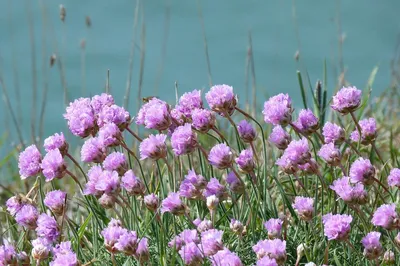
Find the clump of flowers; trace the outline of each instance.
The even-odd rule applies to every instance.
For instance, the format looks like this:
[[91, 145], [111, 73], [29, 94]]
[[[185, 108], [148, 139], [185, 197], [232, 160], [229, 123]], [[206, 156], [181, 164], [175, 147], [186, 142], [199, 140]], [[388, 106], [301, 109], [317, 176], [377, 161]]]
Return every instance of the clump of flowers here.
[[[200, 89], [184, 93], [174, 105], [154, 97], [147, 98], [132, 121], [128, 110], [116, 104], [112, 96], [105, 93], [75, 100], [67, 107], [64, 117], [72, 134], [82, 139], [80, 150], [74, 149], [69, 134], [61, 132], [46, 137], [42, 145], [29, 145], [20, 152], [18, 159], [19, 173], [24, 186], [16, 192], [3, 185], [9, 196], [6, 202], [4, 219], [0, 216], [2, 241], [0, 248], [0, 265], [87, 265], [91, 264], [186, 265], [238, 266], [315, 265], [310, 259], [323, 265], [337, 264], [339, 260], [358, 265], [374, 262], [393, 263], [396, 254], [391, 251], [393, 245], [400, 248], [400, 219], [397, 209], [396, 193], [400, 185], [400, 176], [392, 141], [388, 153], [381, 141], [387, 134], [373, 117], [363, 118], [363, 109], [359, 109], [363, 93], [355, 87], [344, 87], [331, 99], [321, 99], [321, 88], [317, 86], [314, 107], [296, 111], [289, 95], [283, 93], [270, 97], [255, 117], [241, 108], [237, 95], [230, 85], [215, 85], [204, 95], [210, 109], [205, 109]], [[325, 108], [328, 101], [333, 111], [330, 116]], [[265, 123], [257, 122], [262, 117]]]

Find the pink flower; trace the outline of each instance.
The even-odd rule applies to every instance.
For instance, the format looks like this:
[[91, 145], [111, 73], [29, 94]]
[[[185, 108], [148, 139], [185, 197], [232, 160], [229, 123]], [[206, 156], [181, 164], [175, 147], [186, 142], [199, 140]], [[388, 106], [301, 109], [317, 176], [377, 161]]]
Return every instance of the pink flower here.
[[379, 240], [381, 235], [381, 233], [377, 232], [369, 232], [361, 241], [364, 247], [364, 253], [363, 251], [364, 256], [368, 259], [373, 260], [379, 257], [383, 252], [383, 248]]
[[324, 215], [322, 219], [324, 226], [324, 233], [326, 237], [327, 235], [328, 240], [345, 240], [348, 238], [351, 229], [350, 224], [352, 220], [353, 219], [351, 215], [342, 215], [338, 214], [334, 215], [330, 213], [325, 215]]
[[386, 204], [382, 205], [374, 212], [373, 217], [371, 222], [376, 226], [380, 226], [388, 230], [392, 230], [399, 227], [399, 223], [400, 223], [398, 215], [396, 211], [396, 206], [393, 202], [392, 204]]
[[357, 89], [356, 87], [343, 87], [333, 98], [331, 106], [332, 108], [333, 109], [343, 114], [346, 114], [353, 111], [358, 108], [361, 102], [362, 91]]
[[263, 224], [268, 232], [268, 237], [271, 239], [279, 238], [281, 237], [283, 221], [280, 219], [276, 219], [272, 218], [270, 219]]

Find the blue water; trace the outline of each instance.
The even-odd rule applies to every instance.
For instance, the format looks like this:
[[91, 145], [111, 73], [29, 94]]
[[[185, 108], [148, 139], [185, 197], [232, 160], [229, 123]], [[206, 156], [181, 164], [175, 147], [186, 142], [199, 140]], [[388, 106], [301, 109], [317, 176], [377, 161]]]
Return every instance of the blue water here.
[[[338, 24], [339, 19], [345, 39], [343, 46], [343, 60], [346, 71], [346, 80], [362, 89], [373, 67], [379, 64], [379, 69], [373, 89], [374, 96], [390, 85], [390, 64], [400, 30], [400, 0], [377, 1], [373, 0], [355, 1], [268, 1], [264, 0], [224, 1], [207, 0], [199, 2], [202, 10], [210, 57], [213, 84], [224, 83], [234, 86], [241, 102], [245, 102], [245, 66], [249, 29], [252, 35], [257, 85], [257, 98], [260, 104], [267, 96], [282, 92], [289, 92], [296, 103], [301, 103], [296, 74], [297, 69], [308, 72], [312, 83], [322, 78], [323, 60], [327, 62], [330, 91], [334, 88], [339, 71]], [[43, 83], [42, 58], [45, 58], [49, 88], [47, 108], [45, 116], [45, 136], [66, 128], [62, 115], [64, 108], [62, 88], [57, 67], [49, 68], [48, 58], [57, 49], [63, 60], [70, 99], [82, 96], [89, 96], [104, 90], [107, 69], [110, 69], [110, 86], [117, 102], [122, 104], [126, 84], [133, 31], [135, 1], [76, 1], [71, 0], [13, 1], [1, 0], [0, 17], [0, 68], [14, 108], [18, 114], [13, 68], [17, 68], [18, 80], [22, 101], [20, 114], [24, 137], [29, 142], [29, 123], [32, 112], [32, 85], [31, 46], [29, 25], [33, 25], [38, 81], [38, 111], [41, 103]], [[201, 26], [197, 1], [152, 1], [142, 1], [135, 41], [141, 47], [141, 27], [145, 24], [145, 58], [142, 96], [156, 95], [173, 103], [175, 98], [174, 83], [178, 82], [180, 93], [197, 88], [208, 89], [208, 74]], [[134, 115], [137, 109], [137, 94], [140, 59], [140, 49], [135, 49], [130, 110]], [[0, 131], [9, 131], [15, 141], [15, 135], [9, 113], [2, 101], [0, 121], [4, 126]], [[83, 83], [80, 41], [86, 39], [85, 76]], [[59, 4], [66, 6], [67, 16], [64, 25], [59, 18]], [[43, 23], [42, 9], [39, 3], [43, 3], [47, 14], [47, 23]], [[85, 18], [89, 14], [93, 27], [86, 29]], [[294, 54], [300, 48], [300, 64], [294, 60]], [[168, 30], [164, 60], [162, 51], [167, 29]], [[45, 36], [45, 57], [42, 56], [42, 42]], [[29, 1], [33, 20], [29, 22]]]

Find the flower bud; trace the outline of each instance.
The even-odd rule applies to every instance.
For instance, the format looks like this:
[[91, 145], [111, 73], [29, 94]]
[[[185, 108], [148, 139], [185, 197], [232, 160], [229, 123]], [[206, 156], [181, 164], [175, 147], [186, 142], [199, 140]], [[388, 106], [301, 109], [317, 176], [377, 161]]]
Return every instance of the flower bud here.
[[244, 228], [243, 224], [239, 221], [234, 219], [232, 219], [230, 225], [230, 229], [235, 233], [239, 235], [243, 235], [242, 234]]
[[383, 263], [385, 263], [389, 265], [394, 265], [395, 263], [395, 255], [391, 250], [387, 250], [384, 254], [383, 261]]
[[110, 209], [113, 208], [116, 201], [116, 198], [112, 195], [104, 194], [98, 199], [99, 203], [102, 207], [106, 209]]
[[218, 197], [214, 195], [210, 195], [212, 196], [207, 197], [206, 202], [207, 207], [210, 211], [214, 210], [218, 207], [219, 201]]
[[159, 198], [154, 194], [149, 194], [151, 195], [146, 195], [144, 198], [144, 202], [146, 207], [151, 211], [156, 211], [159, 206]]

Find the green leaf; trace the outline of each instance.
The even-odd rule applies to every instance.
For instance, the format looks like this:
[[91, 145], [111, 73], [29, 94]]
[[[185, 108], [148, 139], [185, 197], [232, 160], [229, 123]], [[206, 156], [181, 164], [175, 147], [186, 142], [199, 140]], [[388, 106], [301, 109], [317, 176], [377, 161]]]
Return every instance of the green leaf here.
[[78, 242], [79, 244], [86, 230], [86, 228], [88, 225], [93, 215], [92, 211], [85, 220], [83, 224], [82, 224], [78, 230]]

